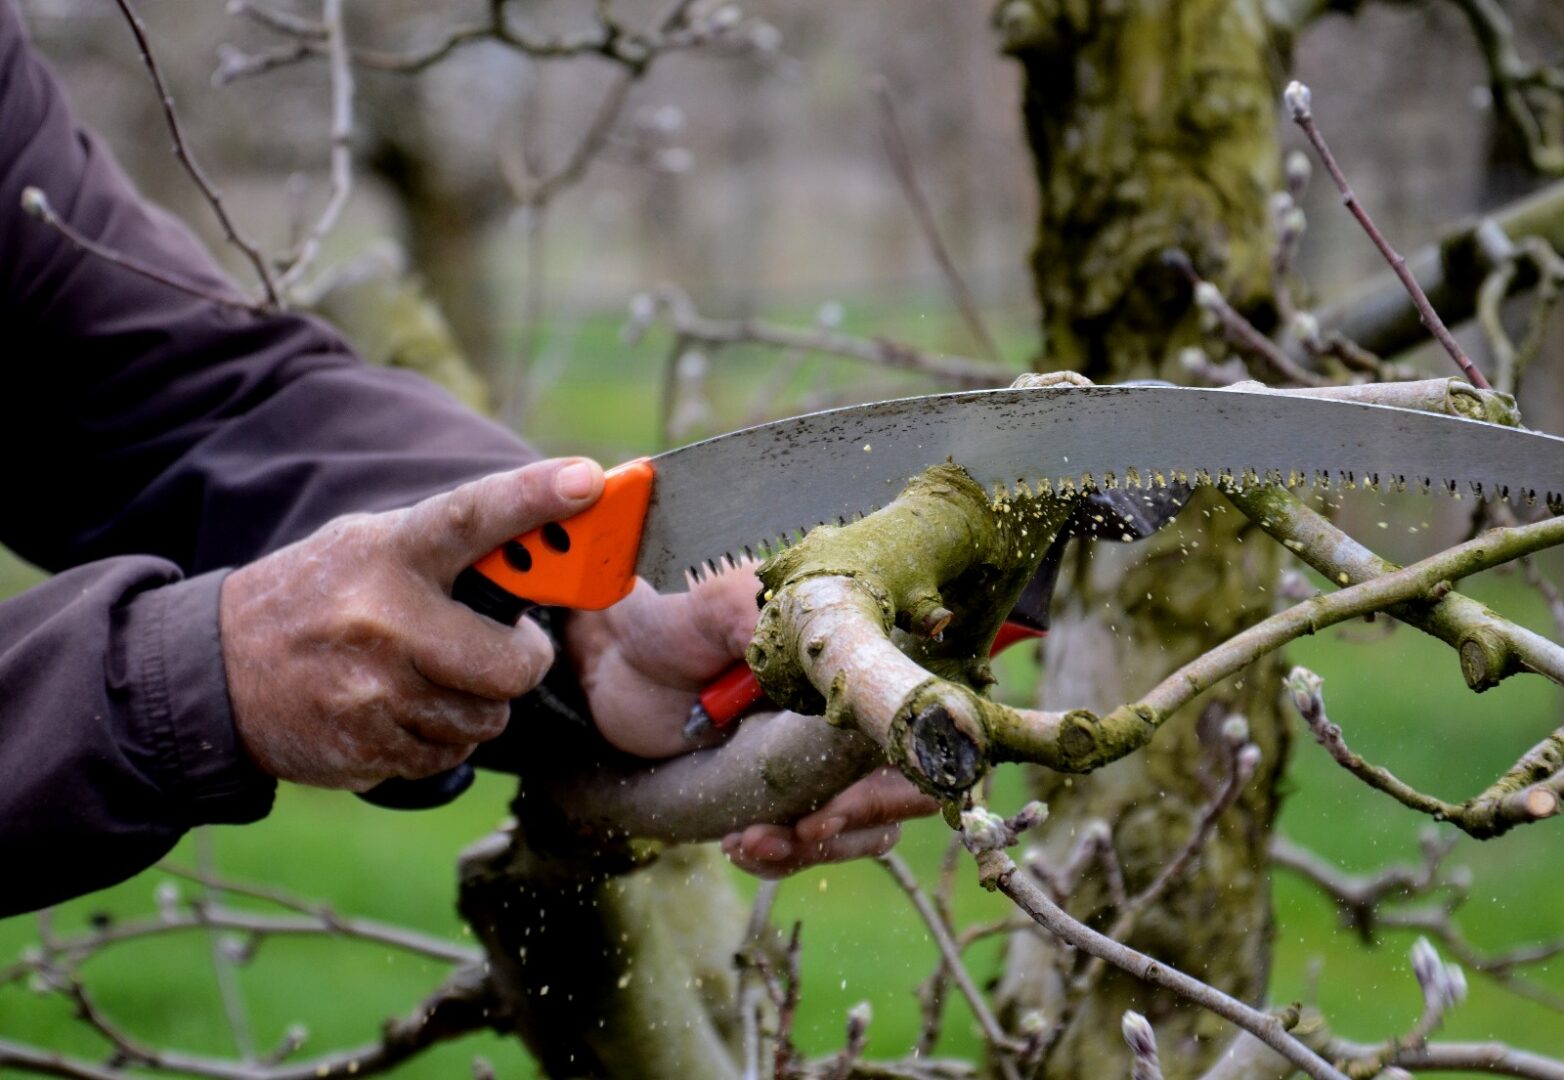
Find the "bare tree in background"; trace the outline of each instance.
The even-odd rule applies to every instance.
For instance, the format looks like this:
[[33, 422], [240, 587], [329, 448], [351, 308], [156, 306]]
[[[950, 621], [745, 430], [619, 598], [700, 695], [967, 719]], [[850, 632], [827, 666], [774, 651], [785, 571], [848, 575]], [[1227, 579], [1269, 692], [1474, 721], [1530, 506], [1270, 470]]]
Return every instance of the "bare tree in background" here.
[[[1465, 998], [1468, 971], [1564, 1012], [1564, 1002], [1526, 971], [1564, 949], [1564, 939], [1488, 955], [1464, 938], [1455, 915], [1467, 889], [1434, 837], [1417, 864], [1354, 877], [1273, 833], [1290, 710], [1341, 767], [1391, 800], [1483, 839], [1556, 815], [1564, 790], [1564, 729], [1528, 750], [1486, 790], [1457, 803], [1419, 791], [1355, 752], [1328, 714], [1319, 678], [1299, 668], [1283, 679], [1282, 645], [1326, 626], [1382, 613], [1447, 643], [1473, 691], [1524, 675], [1564, 684], [1564, 650], [1457, 592], [1460, 579], [1501, 563], [1518, 563], [1564, 622], [1564, 606], [1529, 558], [1564, 541], [1559, 506], [1484, 504], [1481, 536], [1397, 568], [1283, 487], [1218, 478], [1201, 486], [1174, 526], [1136, 547], [1077, 543], [1068, 559], [1037, 710], [1006, 710], [985, 700], [987, 641], [1076, 504], [1073, 492], [1021, 492], [1007, 505], [948, 470], [915, 481], [892, 506], [849, 527], [813, 533], [762, 570], [771, 596], [751, 660], [774, 699], [801, 711], [752, 716], [725, 745], [647, 771], [570, 732], [539, 734], [549, 773], [524, 777], [512, 825], [461, 856], [459, 904], [479, 943], [464, 947], [336, 913], [295, 897], [183, 869], [200, 887], [151, 918], [61, 938], [43, 918], [38, 948], [0, 975], [64, 996], [113, 1053], [102, 1065], [0, 1040], [0, 1064], [54, 1076], [104, 1078], [132, 1070], [252, 1080], [384, 1072], [440, 1041], [483, 1028], [521, 1036], [550, 1075], [638, 1077], [1361, 1077], [1464, 1068], [1523, 1077], [1564, 1077], [1564, 1064], [1514, 1048], [1438, 1041], [1440, 1024]], [[1564, 272], [1564, 189], [1549, 188], [1402, 261], [1350, 191], [1313, 116], [1307, 88], [1281, 86], [1294, 39], [1346, 0], [1124, 0], [1116, 5], [1008, 0], [995, 13], [1000, 45], [1024, 70], [1023, 121], [1040, 188], [1031, 270], [1043, 320], [1033, 366], [1050, 385], [1149, 377], [1215, 383], [1250, 377], [1308, 392], [1518, 424], [1514, 397], [1539, 354]], [[327, 197], [275, 252], [233, 226], [170, 106], [163, 114], [184, 165], [256, 274], [254, 295], [211, 299], [265, 308], [309, 302], [366, 338], [387, 308], [343, 302], [363, 276], [317, 262], [351, 188], [355, 89], [365, 77], [423, 78], [463, 48], [500, 48], [535, 61], [591, 58], [616, 72], [598, 109], [565, 156], [545, 163], [523, 137], [496, 167], [538, 245], [549, 205], [622, 138], [632, 86], [664, 54], [696, 49], [776, 56], [775, 31], [731, 5], [680, 0], [646, 24], [623, 24], [610, 4], [582, 5], [580, 26], [537, 32], [512, 3], [394, 47], [366, 44], [339, 0], [303, 12], [241, 1], [234, 12], [270, 33], [271, 44], [222, 58], [223, 79], [325, 67], [330, 105]], [[705, 841], [753, 820], [787, 821], [887, 758], [946, 803], [954, 835], [943, 879], [926, 889], [895, 856], [883, 861], [940, 946], [940, 965], [923, 987], [924, 1033], [913, 1053], [892, 1062], [865, 1058], [869, 1012], [853, 1010], [840, 1054], [808, 1061], [792, 1045], [801, 939], [770, 928], [771, 886], [743, 908], [709, 848], [648, 849], [641, 841]], [[219, 928], [253, 945], [275, 935], [337, 935], [448, 962], [452, 976], [372, 1045], [303, 1058], [297, 1038], [223, 1062], [142, 1044], [97, 1007], [80, 969], [103, 949], [148, 936]], [[900, 189], [972, 339], [971, 359], [844, 333], [828, 312], [811, 328], [703, 315], [678, 287], [652, 289], [631, 306], [632, 335], [661, 320], [672, 331], [663, 427], [739, 343], [919, 373], [937, 385], [990, 386], [1010, 381], [902, 140], [892, 91], [881, 91], [880, 133]], [[1411, 1030], [1357, 1045], [1306, 1005], [1269, 1003], [1272, 866], [1312, 881], [1354, 927], [1421, 931], [1408, 963], [1426, 1006]], [[1293, 120], [1397, 274], [1316, 311], [1294, 277], [1308, 161], [1281, 157], [1278, 123]], [[1564, 67], [1531, 55], [1499, 0], [1447, 0], [1469, 23], [1490, 71], [1496, 115], [1534, 170], [1564, 173]], [[413, 260], [442, 261], [443, 206], [485, 218], [490, 195], [425, 195], [416, 133], [397, 132], [371, 155], [422, 221]], [[997, 925], [955, 926], [948, 897], [964, 851], [1017, 909]], [[977, 1016], [989, 1057], [977, 1063], [933, 1058], [947, 999], [959, 993]], [[997, 761], [1028, 761], [1036, 802], [1007, 817], [982, 806], [980, 778]], [[1393, 359], [1417, 341], [1421, 324], [1438, 334], [1462, 378], [1416, 379]], [[426, 313], [416, 324], [450, 370], [456, 348], [420, 294], [393, 287], [377, 299]], [[1005, 974], [991, 991], [975, 984], [964, 951], [995, 935], [1006, 940]], [[1472, 363], [1433, 313], [1479, 320], [1492, 352], [1486, 373]], [[893, 640], [855, 581], [830, 571], [845, 565], [879, 584], [908, 633]], [[1296, 557], [1337, 590], [1310, 596], [1282, 573]], [[947, 719], [928, 736], [900, 720], [914, 697]], [[978, 565], [1003, 584], [928, 600]], [[940, 545], [939, 520], [959, 520], [972, 544]], [[235, 894], [272, 904], [269, 916], [228, 907]], [[370, 352], [423, 357], [399, 340]], [[874, 563], [865, 536], [897, 557]], [[801, 714], [829, 705], [835, 726]], [[43, 201], [28, 209], [60, 228]], [[1506, 300], [1526, 295], [1519, 323]]]

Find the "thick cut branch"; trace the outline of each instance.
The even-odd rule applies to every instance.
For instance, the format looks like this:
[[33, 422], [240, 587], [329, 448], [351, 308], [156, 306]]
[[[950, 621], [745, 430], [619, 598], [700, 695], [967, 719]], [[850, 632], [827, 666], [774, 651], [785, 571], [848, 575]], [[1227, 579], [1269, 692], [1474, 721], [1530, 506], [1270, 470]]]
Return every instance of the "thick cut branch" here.
[[[1513, 528], [1497, 529], [1405, 568], [1381, 574], [1264, 619], [1175, 671], [1140, 699], [1100, 716], [1083, 708], [1062, 712], [1013, 709], [990, 701], [977, 691], [990, 679], [984, 657], [997, 625], [993, 611], [1006, 611], [1034, 566], [1032, 550], [1046, 546], [1064, 520], [1068, 502], [1046, 497], [990, 502], [980, 487], [960, 468], [941, 465], [915, 480], [891, 506], [849, 526], [817, 528], [804, 542], [767, 562], [760, 571], [769, 599], [747, 658], [772, 699], [867, 733], [917, 783], [936, 797], [955, 798], [976, 782], [990, 762], [1019, 759], [1064, 772], [1091, 772], [1144, 746], [1173, 714], [1202, 692], [1291, 641], [1341, 622], [1444, 593], [1458, 579], [1564, 542], [1564, 517]], [[941, 643], [891, 635], [894, 626], [918, 627], [927, 611], [957, 608]]]

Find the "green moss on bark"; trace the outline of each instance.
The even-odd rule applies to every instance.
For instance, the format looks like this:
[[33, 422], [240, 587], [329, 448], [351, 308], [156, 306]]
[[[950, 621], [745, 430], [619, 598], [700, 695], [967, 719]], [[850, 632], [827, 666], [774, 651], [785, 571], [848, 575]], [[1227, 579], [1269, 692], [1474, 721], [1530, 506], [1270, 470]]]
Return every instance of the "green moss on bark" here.
[[[1177, 353], [1201, 339], [1186, 285], [1162, 269], [1161, 254], [1181, 247], [1234, 304], [1264, 324], [1271, 316], [1267, 200], [1277, 185], [1276, 105], [1289, 44], [1267, 25], [1262, 0], [1131, 0], [1085, 4], [1062, 0], [1010, 0], [999, 9], [1006, 47], [1025, 71], [1024, 117], [1041, 194], [1032, 269], [1043, 318], [1038, 369], [1072, 368], [1102, 383], [1151, 376], [1180, 379]], [[1167, 721], [1150, 747], [1083, 777], [1038, 771], [1033, 787], [1052, 809], [1043, 844], [1056, 858], [1095, 820], [1109, 824], [1131, 890], [1144, 886], [1179, 847], [1218, 777], [1221, 721], [1233, 712], [1246, 715], [1265, 762], [1190, 874], [1138, 921], [1129, 943], [1252, 1003], [1264, 998], [1271, 926], [1265, 854], [1288, 733], [1278, 709], [1279, 661], [1268, 660], [1209, 692]], [[1047, 709], [1107, 709], [1131, 701], [1156, 679], [1268, 613], [1278, 562], [1275, 546], [1207, 491], [1193, 499], [1173, 528], [1132, 547], [1096, 544], [1067, 563], [1067, 586], [1054, 611], [1040, 703]], [[1047, 944], [1023, 935], [1012, 944], [1000, 992], [1008, 1019], [1033, 1011], [1070, 1018], [1040, 1074], [1049, 1078], [1128, 1075], [1127, 1053], [1116, 1032], [1123, 1010], [1133, 1007], [1156, 1022], [1168, 1075], [1198, 1076], [1232, 1030], [1201, 1011], [1111, 971], [1088, 1002], [1075, 1003], [1043, 974], [1062, 957]], [[1107, 912], [1107, 887], [1094, 878], [1071, 901], [1072, 914], [1090, 920]], [[1144, 721], [1137, 714], [1121, 718], [1127, 732]]]

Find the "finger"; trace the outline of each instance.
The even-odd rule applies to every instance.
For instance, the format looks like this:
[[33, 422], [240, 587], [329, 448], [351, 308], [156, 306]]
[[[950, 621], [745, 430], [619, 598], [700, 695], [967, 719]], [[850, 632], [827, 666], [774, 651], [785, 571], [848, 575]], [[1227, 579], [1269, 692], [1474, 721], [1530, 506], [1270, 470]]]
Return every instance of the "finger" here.
[[912, 784], [900, 771], [890, 767], [884, 767], [845, 789], [820, 809], [799, 820], [794, 827], [800, 839], [806, 842], [821, 842], [841, 834], [936, 813], [940, 805]]
[[342, 785], [353, 791], [364, 791], [389, 778], [419, 779], [448, 771], [466, 761], [475, 748], [475, 744], [435, 745], [405, 731], [398, 731], [382, 740], [375, 755], [355, 769], [352, 778]]
[[547, 634], [531, 619], [523, 619], [515, 628], [504, 626], [455, 603], [443, 600], [432, 606], [425, 623], [413, 629], [410, 660], [416, 672], [435, 687], [467, 693], [490, 701], [510, 701], [532, 690], [554, 662], [553, 644]]
[[469, 753], [476, 743], [487, 741], [501, 734], [509, 723], [510, 702], [488, 700], [465, 694], [447, 692], [418, 701], [405, 703], [397, 719], [402, 732], [425, 746], [443, 750], [453, 747], [466, 747]]
[[397, 539], [408, 560], [448, 588], [458, 573], [512, 538], [551, 521], [565, 519], [584, 510], [595, 502], [603, 490], [603, 471], [597, 463], [582, 457], [543, 460], [509, 472], [494, 474], [425, 500], [406, 511], [397, 529]]
[[785, 828], [774, 826], [754, 826], [724, 838], [722, 848], [730, 861], [747, 872], [765, 878], [781, 877], [817, 865], [880, 855], [890, 850], [900, 838], [901, 824], [890, 824], [866, 829], [855, 830], [818, 843], [801, 842]]
[[756, 597], [761, 585], [754, 572], [756, 564], [749, 559], [734, 567], [695, 583], [689, 593], [693, 625], [724, 659], [742, 658], [754, 634], [759, 615]]

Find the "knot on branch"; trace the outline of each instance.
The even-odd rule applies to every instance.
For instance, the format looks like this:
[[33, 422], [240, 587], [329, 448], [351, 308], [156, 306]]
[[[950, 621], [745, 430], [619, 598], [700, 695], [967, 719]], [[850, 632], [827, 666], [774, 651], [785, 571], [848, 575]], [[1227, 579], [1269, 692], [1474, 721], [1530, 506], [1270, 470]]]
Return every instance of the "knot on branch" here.
[[1145, 704], [1123, 705], [1101, 718], [1089, 710], [1079, 709], [1065, 714], [1061, 720], [1056, 738], [1058, 757], [1050, 766], [1058, 771], [1074, 773], [1087, 773], [1114, 761], [1149, 742], [1160, 723], [1156, 710]]

